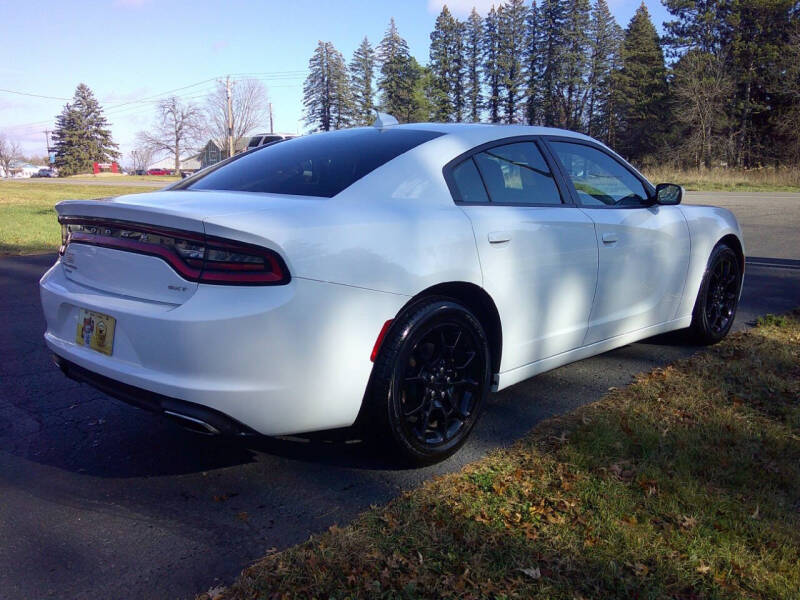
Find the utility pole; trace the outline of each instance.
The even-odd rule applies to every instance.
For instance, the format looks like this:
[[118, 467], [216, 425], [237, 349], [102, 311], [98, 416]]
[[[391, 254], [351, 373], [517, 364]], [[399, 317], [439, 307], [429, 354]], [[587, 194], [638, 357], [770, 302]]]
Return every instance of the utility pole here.
[[270, 134], [274, 133], [273, 120], [273, 115], [272, 102], [269, 102], [269, 112], [270, 130]]
[[232, 157], [234, 153], [233, 126], [232, 101], [231, 85], [230, 76], [226, 76], [227, 116], [227, 134], [228, 156]]
[[52, 163], [51, 156], [51, 152], [49, 140], [49, 130], [45, 130], [44, 133], [46, 138], [47, 156], [47, 163], [50, 164]]

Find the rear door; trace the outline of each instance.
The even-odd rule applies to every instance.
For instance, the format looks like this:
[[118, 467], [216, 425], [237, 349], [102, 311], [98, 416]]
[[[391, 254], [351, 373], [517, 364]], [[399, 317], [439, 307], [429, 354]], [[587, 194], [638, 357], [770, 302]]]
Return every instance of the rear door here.
[[570, 138], [548, 138], [548, 144], [571, 187], [571, 192], [583, 211], [595, 223], [599, 255], [599, 275], [595, 299], [584, 344], [589, 344], [672, 320], [680, 302], [689, 261], [690, 241], [688, 226], [679, 207], [654, 204], [650, 199], [654, 191], [648, 183], [611, 153], [598, 145]]
[[492, 296], [502, 317], [503, 351], [501, 370], [505, 371], [579, 347], [585, 336], [597, 278], [597, 245], [592, 220], [573, 204], [569, 194], [555, 179], [553, 165], [535, 138], [513, 138], [479, 147], [455, 160], [445, 168], [445, 176], [455, 199], [472, 222], [486, 291]]

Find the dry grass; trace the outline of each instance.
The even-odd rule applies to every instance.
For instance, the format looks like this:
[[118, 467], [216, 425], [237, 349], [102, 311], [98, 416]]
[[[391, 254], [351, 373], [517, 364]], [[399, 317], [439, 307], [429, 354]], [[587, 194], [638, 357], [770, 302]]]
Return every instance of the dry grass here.
[[769, 168], [744, 170], [734, 169], [684, 170], [677, 170], [665, 167], [659, 168], [645, 169], [644, 173], [653, 183], [670, 182], [679, 184], [691, 191], [743, 191], [762, 192], [779, 191], [800, 192], [800, 168]]
[[269, 555], [246, 570], [228, 590], [214, 589], [200, 598], [498, 598], [779, 598], [800, 599], [800, 310], [789, 317], [764, 319], [756, 329], [735, 335], [706, 352], [638, 377], [633, 384], [569, 415], [545, 422], [511, 449], [498, 451], [458, 473], [438, 478], [382, 507], [372, 508], [347, 527], [335, 527], [301, 545]]

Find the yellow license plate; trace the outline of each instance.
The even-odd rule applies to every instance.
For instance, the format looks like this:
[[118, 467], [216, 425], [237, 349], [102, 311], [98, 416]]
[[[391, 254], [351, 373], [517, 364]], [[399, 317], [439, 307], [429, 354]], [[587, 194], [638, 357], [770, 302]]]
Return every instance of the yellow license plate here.
[[76, 337], [76, 342], [80, 345], [85, 346], [110, 356], [112, 352], [115, 327], [115, 318], [96, 312], [84, 309], [79, 309]]

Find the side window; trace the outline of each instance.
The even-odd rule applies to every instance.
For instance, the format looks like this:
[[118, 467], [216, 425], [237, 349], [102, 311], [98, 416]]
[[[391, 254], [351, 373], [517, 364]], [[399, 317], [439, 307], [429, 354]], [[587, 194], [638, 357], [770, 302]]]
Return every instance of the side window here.
[[577, 191], [581, 204], [588, 206], [650, 206], [647, 191], [642, 182], [627, 169], [609, 155], [595, 148], [580, 144], [565, 142], [550, 142], [551, 146], [565, 168]]
[[468, 158], [456, 166], [452, 171], [452, 176], [460, 197], [459, 200], [466, 203], [484, 203], [489, 201], [483, 182], [472, 158]]
[[491, 148], [475, 155], [474, 158], [487, 189], [492, 202], [536, 205], [541, 204], [561, 204], [562, 200], [552, 173], [538, 147], [534, 142], [521, 142]]

